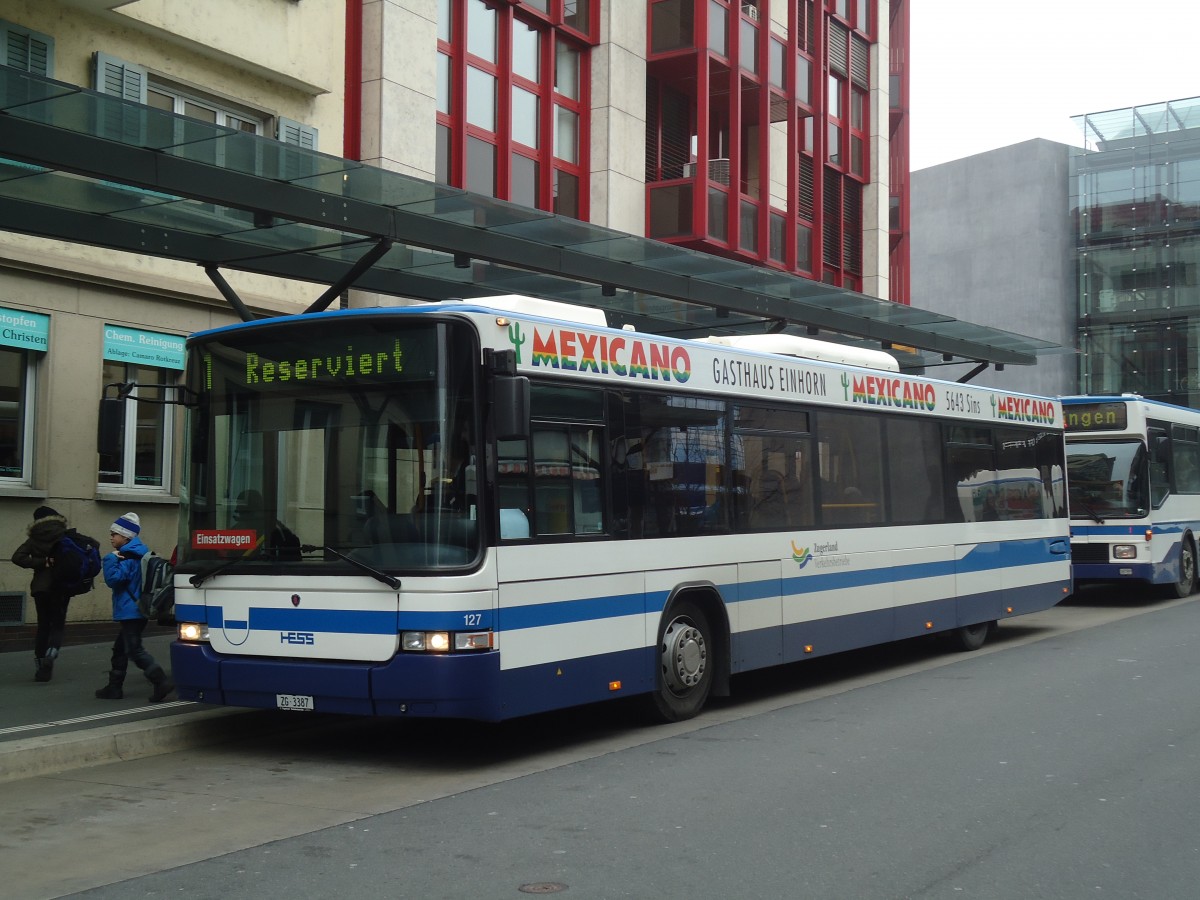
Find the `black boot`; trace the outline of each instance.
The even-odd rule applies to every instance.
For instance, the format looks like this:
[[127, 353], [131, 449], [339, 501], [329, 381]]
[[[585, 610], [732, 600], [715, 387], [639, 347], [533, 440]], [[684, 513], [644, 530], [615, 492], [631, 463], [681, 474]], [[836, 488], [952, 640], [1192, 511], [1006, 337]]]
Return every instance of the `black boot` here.
[[34, 680], [38, 682], [48, 682], [52, 679], [53, 665], [53, 658], [47, 657], [36, 658], [36, 668], [34, 676]]
[[149, 698], [149, 702], [156, 703], [163, 701], [174, 691], [175, 685], [166, 675], [161, 666], [156, 665], [146, 671], [146, 675], [153, 685], [153, 691]]
[[109, 679], [108, 684], [104, 687], [95, 691], [95, 696], [100, 699], [109, 699], [118, 700], [123, 699], [123, 693], [122, 686], [125, 676], [125, 672], [113, 670], [109, 672]]

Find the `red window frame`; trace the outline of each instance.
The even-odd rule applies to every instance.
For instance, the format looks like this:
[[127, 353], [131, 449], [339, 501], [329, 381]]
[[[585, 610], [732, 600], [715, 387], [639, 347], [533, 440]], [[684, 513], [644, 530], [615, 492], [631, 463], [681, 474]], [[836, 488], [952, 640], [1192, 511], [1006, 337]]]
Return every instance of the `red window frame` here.
[[[468, 145], [476, 140], [493, 148], [495, 168], [492, 196], [507, 200], [513, 199], [513, 158], [518, 157], [535, 162], [534, 208], [555, 210], [555, 186], [559, 172], [575, 177], [577, 185], [577, 207], [571, 214], [586, 221], [590, 212], [587, 172], [590, 166], [590, 49], [596, 42], [600, 0], [586, 0], [586, 31], [566, 24], [566, 0], [545, 0], [536, 4], [498, 0], [451, 0], [450, 41], [439, 38], [438, 53], [448, 59], [450, 82], [448, 111], [437, 111], [437, 124], [448, 145], [444, 180], [455, 187], [467, 187]], [[468, 71], [481, 71], [495, 80], [495, 129], [467, 122]], [[537, 97], [537, 147], [513, 139], [513, 92], [516, 87]], [[538, 76], [536, 82], [513, 71], [512, 60], [514, 27], [527, 26], [538, 33]], [[475, 55], [468, 50], [468, 14], [483, 9], [489, 10], [495, 21], [496, 61]], [[553, 155], [558, 109], [574, 112], [578, 123], [575, 162]], [[577, 97], [564, 94], [557, 88], [557, 48], [560, 41], [578, 51]]]

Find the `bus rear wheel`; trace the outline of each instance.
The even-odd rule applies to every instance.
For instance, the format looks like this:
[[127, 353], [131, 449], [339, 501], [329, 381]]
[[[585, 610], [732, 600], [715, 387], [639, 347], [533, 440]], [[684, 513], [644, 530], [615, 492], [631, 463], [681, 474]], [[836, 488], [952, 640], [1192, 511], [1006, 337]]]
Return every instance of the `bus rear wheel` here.
[[972, 625], [965, 626], [955, 629], [952, 633], [952, 639], [957, 649], [966, 652], [976, 651], [982, 647], [996, 622], [983, 622]]
[[697, 604], [685, 599], [673, 604], [660, 622], [655, 690], [650, 696], [652, 714], [659, 720], [669, 722], [681, 721], [694, 717], [703, 707], [711, 690], [715, 665], [713, 636], [708, 618]]
[[1181, 543], [1178, 576], [1176, 582], [1169, 586], [1169, 594], [1177, 598], [1184, 598], [1190, 596], [1194, 591], [1196, 580], [1196, 557], [1195, 546], [1190, 535], [1185, 535]]

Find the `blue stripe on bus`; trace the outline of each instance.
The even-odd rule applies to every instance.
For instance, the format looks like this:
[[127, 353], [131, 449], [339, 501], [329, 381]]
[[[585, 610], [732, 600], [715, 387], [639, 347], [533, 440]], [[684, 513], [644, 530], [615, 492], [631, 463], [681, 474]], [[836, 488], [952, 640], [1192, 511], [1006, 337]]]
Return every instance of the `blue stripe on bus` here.
[[[507, 631], [642, 614], [647, 610], [651, 592], [644, 594], [627, 594], [561, 601], [523, 606], [503, 607], [499, 612], [501, 629]], [[665, 604], [666, 592], [659, 592]]]
[[[842, 572], [788, 576], [783, 578], [783, 592], [787, 594], [820, 593], [825, 591], [915, 580], [951, 575], [964, 569], [952, 560], [942, 561]], [[979, 569], [989, 569], [996, 566], [979, 566]], [[974, 572], [978, 569], [966, 569]]]
[[388, 611], [262, 608], [254, 607], [249, 610], [251, 630], [260, 631], [294, 630], [367, 634], [397, 634], [397, 611], [393, 609]]
[[[467, 609], [442, 612], [434, 611], [400, 612], [398, 626], [396, 612], [347, 612], [335, 610], [303, 610], [255, 608], [252, 613], [255, 630], [317, 631], [355, 633], [391, 634], [401, 631], [449, 631], [470, 628], [488, 629], [493, 627], [493, 611], [489, 609]], [[204, 622], [211, 628], [246, 629], [251, 624], [245, 619], [225, 619], [223, 609], [220, 605], [178, 604], [175, 609], [176, 621]], [[347, 623], [348, 616], [368, 616], [367, 627], [350, 627]], [[338, 628], [325, 627], [320, 623], [332, 616], [338, 617]], [[476, 617], [468, 621], [467, 616]]]
[[[452, 716], [492, 720], [653, 690], [658, 656], [653, 646], [544, 662], [501, 671], [498, 652], [446, 655], [398, 654], [380, 664], [222, 656], [208, 645], [176, 642], [171, 647], [172, 668], [181, 699], [221, 704], [274, 709], [278, 693], [312, 695], [316, 712], [412, 716]], [[987, 621], [1049, 608], [1061, 600], [1061, 582], [1023, 589], [1017, 597], [1001, 588], [965, 598], [939, 599], [900, 608], [861, 612], [734, 635], [732, 670], [738, 672], [926, 633], [926, 620], [959, 624]]]
[[1181, 521], [1177, 522], [1161, 522], [1151, 525], [1145, 524], [1121, 526], [1080, 525], [1072, 524], [1071, 529], [1072, 537], [1095, 536], [1135, 537], [1142, 538], [1147, 530], [1151, 530], [1155, 534], [1178, 534], [1185, 530], [1196, 530], [1200, 523], [1192, 521]]
[[328, 633], [371, 634], [397, 634], [397, 613], [393, 610], [385, 612], [354, 610], [310, 609], [279, 609], [254, 607], [249, 610], [249, 619], [226, 619], [221, 605], [178, 604], [175, 614], [177, 621], [203, 621], [211, 628], [264, 631], [318, 631]]
[[[843, 572], [806, 573], [737, 584], [716, 585], [728, 603], [888, 584], [1021, 567], [1053, 561], [1048, 554], [1049, 540], [1038, 539], [1005, 544], [991, 543], [975, 547], [961, 559], [924, 562]], [[497, 631], [512, 631], [660, 612], [670, 597], [667, 591], [645, 592], [562, 600], [521, 606], [507, 606], [498, 611]], [[249, 626], [253, 631], [309, 631], [331, 633], [396, 634], [400, 629], [395, 611], [311, 610], [252, 608]], [[462, 611], [441, 612], [400, 613], [403, 630], [457, 630], [464, 627]], [[246, 620], [224, 622], [222, 607], [213, 605], [207, 607], [207, 624], [211, 627], [247, 628]], [[177, 609], [177, 618], [186, 622], [204, 614], [205, 607], [182, 603]]]

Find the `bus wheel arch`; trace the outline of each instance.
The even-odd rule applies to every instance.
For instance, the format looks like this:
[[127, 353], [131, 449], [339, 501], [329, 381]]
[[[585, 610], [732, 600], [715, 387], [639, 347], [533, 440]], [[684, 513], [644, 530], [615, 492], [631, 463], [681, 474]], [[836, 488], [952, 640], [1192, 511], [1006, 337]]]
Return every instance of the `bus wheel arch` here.
[[998, 625], [997, 621], [985, 621], [955, 628], [950, 634], [955, 648], [964, 652], [972, 652], [981, 648], [992, 633], [997, 629]]
[[1191, 595], [1195, 591], [1197, 570], [1196, 565], [1196, 546], [1193, 534], [1186, 531], [1181, 538], [1179, 567], [1176, 581], [1167, 587], [1169, 591], [1175, 598], [1184, 598]]
[[728, 695], [730, 631], [724, 605], [716, 588], [711, 585], [684, 585], [676, 588], [665, 605], [658, 625], [655, 652], [654, 688], [648, 696], [648, 711], [655, 720], [669, 722], [683, 721], [698, 715], [710, 695]]

